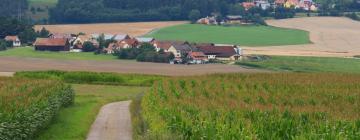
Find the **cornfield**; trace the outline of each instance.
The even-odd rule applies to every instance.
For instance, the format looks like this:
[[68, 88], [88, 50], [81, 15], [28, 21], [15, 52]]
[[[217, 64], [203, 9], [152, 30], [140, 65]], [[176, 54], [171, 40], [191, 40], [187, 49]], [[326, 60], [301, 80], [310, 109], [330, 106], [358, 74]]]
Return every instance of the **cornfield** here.
[[176, 77], [155, 82], [150, 91], [142, 98], [142, 114], [147, 127], [146, 136], [155, 139], [217, 139], [230, 140], [247, 139], [251, 140], [256, 139], [360, 139], [360, 75], [338, 74], [272, 73], [274, 74], [225, 74], [190, 77]]
[[71, 87], [63, 83], [58, 81], [46, 80], [33, 80], [13, 78], [0, 78], [0, 140], [33, 139], [40, 130], [44, 128], [50, 123], [52, 119], [57, 113], [61, 107], [64, 107], [72, 104], [74, 100], [74, 92]]

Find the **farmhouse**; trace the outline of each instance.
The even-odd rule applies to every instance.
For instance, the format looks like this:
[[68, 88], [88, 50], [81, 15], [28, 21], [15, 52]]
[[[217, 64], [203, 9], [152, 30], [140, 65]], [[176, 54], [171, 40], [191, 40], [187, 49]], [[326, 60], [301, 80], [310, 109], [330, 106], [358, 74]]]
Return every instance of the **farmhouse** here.
[[[127, 39], [131, 39], [129, 35], [125, 34], [118, 34], [114, 36], [113, 35], [113, 39], [116, 41], [121, 41]], [[108, 39], [104, 38], [107, 40], [110, 40]]]
[[194, 51], [196, 50], [189, 45], [190, 44], [184, 43], [182, 44], [174, 44], [167, 50], [170, 52], [174, 54], [175, 58], [181, 59], [182, 57], [186, 56], [189, 52]]
[[63, 38], [37, 38], [34, 44], [36, 52], [37, 51], [69, 51], [70, 49], [70, 45], [67, 39]]
[[224, 60], [228, 61], [231, 60], [238, 60], [241, 56], [242, 52], [241, 51], [237, 46], [227, 45], [203, 45], [199, 46], [196, 46], [198, 50], [202, 52], [207, 56], [209, 60], [213, 59]]
[[207, 17], [199, 19], [197, 22], [198, 24], [213, 25], [214, 25], [218, 24], [215, 17], [213, 16], [211, 17], [207, 16]]
[[21, 42], [19, 38], [17, 37], [19, 36], [7, 36], [5, 37], [5, 41], [7, 41], [12, 42], [12, 46], [14, 47], [18, 47], [21, 46]]
[[195, 64], [203, 64], [208, 62], [209, 60], [207, 56], [202, 52], [198, 51], [194, 51], [196, 52], [189, 52], [188, 57], [188, 59], [191, 61], [188, 63]]
[[160, 50], [164, 50], [164, 52], [169, 52], [169, 50], [173, 45], [177, 45], [188, 44], [189, 46], [189, 43], [185, 41], [163, 41], [155, 40], [152, 45], [154, 46], [156, 51], [159, 52]]
[[134, 38], [132, 39], [125, 39], [119, 42], [114, 43], [110, 43], [107, 48], [104, 49], [104, 51], [108, 54], [116, 53], [114, 52], [122, 49], [131, 48], [135, 48], [139, 46], [139, 42], [135, 39]]

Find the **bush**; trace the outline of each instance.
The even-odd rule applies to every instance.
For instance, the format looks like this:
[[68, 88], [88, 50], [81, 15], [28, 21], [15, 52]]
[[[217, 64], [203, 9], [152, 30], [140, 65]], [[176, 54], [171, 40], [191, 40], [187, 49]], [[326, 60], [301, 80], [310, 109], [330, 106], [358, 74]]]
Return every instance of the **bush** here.
[[58, 112], [60, 108], [68, 106], [73, 104], [75, 95], [73, 89], [69, 86], [59, 81], [45, 80], [36, 80], [20, 79], [0, 78], [0, 138], [2, 140], [19, 139], [33, 139], [39, 131], [49, 125], [52, 119]]

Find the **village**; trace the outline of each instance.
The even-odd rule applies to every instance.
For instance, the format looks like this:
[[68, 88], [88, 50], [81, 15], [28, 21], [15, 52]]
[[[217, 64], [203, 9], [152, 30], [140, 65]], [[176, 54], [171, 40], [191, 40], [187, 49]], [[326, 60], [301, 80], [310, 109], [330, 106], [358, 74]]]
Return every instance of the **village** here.
[[[132, 37], [126, 34], [101, 34], [79, 35], [69, 34], [53, 33], [55, 34], [50, 34], [48, 38], [37, 38], [33, 45], [35, 51], [47, 51], [76, 53], [87, 52], [91, 51], [95, 53], [107, 55], [114, 55], [124, 50], [134, 49], [138, 49], [143, 46], [152, 46], [153, 50], [157, 53], [163, 54], [169, 60], [161, 61], [172, 64], [204, 64], [217, 61], [231, 61], [240, 60], [243, 53], [241, 48], [236, 45], [205, 43], [192, 43], [185, 41], [170, 41], [156, 40], [155, 38], [147, 37]], [[6, 41], [13, 42], [13, 47], [21, 47], [20, 39], [16, 36], [6, 36]], [[101, 40], [106, 41], [105, 46], [101, 46]], [[86, 47], [90, 44], [91, 48]], [[147, 61], [150, 62], [157, 62], [155, 61]]]

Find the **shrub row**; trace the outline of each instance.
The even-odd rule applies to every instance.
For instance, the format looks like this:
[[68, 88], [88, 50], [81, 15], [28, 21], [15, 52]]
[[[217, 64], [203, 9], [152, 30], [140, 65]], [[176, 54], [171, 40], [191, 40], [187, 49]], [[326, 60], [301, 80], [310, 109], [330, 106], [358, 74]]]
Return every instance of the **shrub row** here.
[[63, 83], [59, 81], [53, 80], [31, 80], [14, 78], [0, 78], [0, 140], [15, 140], [32, 139], [36, 136], [38, 132], [46, 127], [51, 121], [61, 108], [73, 104], [75, 95], [73, 90], [70, 86]]
[[18, 72], [14, 75], [17, 77], [24, 77], [34, 79], [53, 79], [62, 80], [68, 83], [85, 84], [98, 84], [115, 85], [136, 86], [151, 86], [154, 82], [154, 81], [164, 78], [160, 76], [150, 75], [128, 74], [107, 73], [87, 72], [76, 72], [54, 71], [35, 71], [33, 72]]
[[143, 97], [141, 105], [142, 109], [142, 113], [145, 123], [141, 126], [146, 126], [146, 130], [142, 133], [137, 132], [138, 134], [155, 139], [221, 139], [225, 140], [236, 139], [328, 139], [360, 139], [360, 75], [335, 74], [272, 73], [270, 74], [228, 74], [188, 77], [177, 77], [161, 81], [155, 82], [149, 92]]

